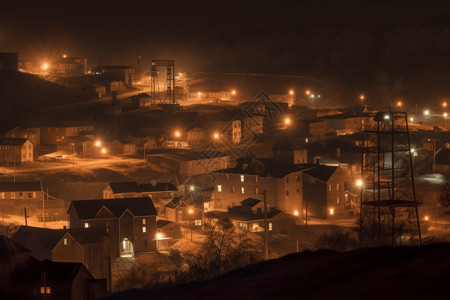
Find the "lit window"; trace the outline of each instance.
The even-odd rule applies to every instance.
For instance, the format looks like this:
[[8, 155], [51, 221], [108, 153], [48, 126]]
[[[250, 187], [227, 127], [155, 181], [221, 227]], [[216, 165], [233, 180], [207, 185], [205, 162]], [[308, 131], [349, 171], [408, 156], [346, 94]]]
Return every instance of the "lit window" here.
[[255, 189], [255, 195], [258, 195], [259, 193], [259, 191], [257, 187]]
[[244, 192], [244, 187], [241, 187], [241, 194], [244, 194], [245, 190]]
[[338, 195], [337, 197], [336, 202], [338, 205], [340, 203], [340, 199]]
[[330, 183], [329, 188], [330, 193], [332, 190], [332, 185]]
[[67, 245], [68, 243], [67, 238], [64, 238], [64, 245]]
[[247, 229], [247, 223], [241, 223], [243, 222], [239, 223], [239, 226], [242, 228]]
[[15, 192], [11, 192], [11, 198], [14, 199], [15, 199]]
[[339, 184], [336, 184], [336, 190], [339, 191]]
[[240, 181], [243, 182], [244, 182], [244, 175], [240, 175]]
[[223, 186], [219, 185], [217, 187], [218, 192], [222, 192], [222, 187]]
[[91, 225], [87, 222], [85, 222], [84, 225], [85, 228], [89, 228], [90, 226]]
[[146, 233], [146, 227], [144, 225], [142, 228], [142, 232], [145, 233]]
[[272, 223], [268, 223], [268, 230], [271, 231], [272, 231]]
[[146, 223], [146, 219], [142, 219], [142, 224], [145, 225]]
[[40, 293], [43, 294], [51, 294], [51, 288], [47, 286], [48, 287], [42, 286], [40, 288]]
[[332, 215], [334, 215], [334, 209], [332, 208], [329, 209], [329, 214]]
[[195, 220], [194, 223], [196, 226], [201, 226], [202, 224], [202, 220]]

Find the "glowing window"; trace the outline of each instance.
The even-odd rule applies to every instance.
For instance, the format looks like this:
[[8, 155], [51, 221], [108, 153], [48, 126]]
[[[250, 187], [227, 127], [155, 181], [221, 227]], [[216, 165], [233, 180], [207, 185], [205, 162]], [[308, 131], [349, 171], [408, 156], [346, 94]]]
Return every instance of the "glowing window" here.
[[201, 226], [202, 224], [202, 220], [195, 220], [194, 223], [196, 226]]
[[271, 231], [272, 231], [272, 223], [268, 223], [268, 230]]
[[142, 219], [142, 224], [145, 225], [146, 223], [146, 219]]
[[240, 175], [240, 181], [243, 182], [244, 182], [244, 175]]
[[218, 192], [222, 192], [222, 187], [223, 186], [219, 185], [217, 187]]
[[90, 226], [91, 225], [87, 222], [85, 222], [84, 225], [85, 228], [89, 228]]
[[244, 187], [241, 187], [241, 194], [244, 194], [245, 192]]
[[144, 225], [142, 228], [142, 232], [145, 233], [146, 233], [146, 227]]
[[64, 238], [64, 245], [67, 245], [68, 243], [67, 238]]

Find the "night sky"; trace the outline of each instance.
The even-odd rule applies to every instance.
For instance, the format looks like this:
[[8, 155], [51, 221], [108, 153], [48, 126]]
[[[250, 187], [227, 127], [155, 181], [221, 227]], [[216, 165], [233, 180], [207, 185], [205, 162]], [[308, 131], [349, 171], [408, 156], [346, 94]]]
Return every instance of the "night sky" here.
[[[438, 1], [427, 1], [425, 5], [418, 1], [398, 1], [393, 4], [389, 1], [368, 1], [317, 1], [299, 1], [294, 4], [290, 1], [158, 1], [3, 1], [0, 11], [0, 51], [19, 51], [23, 59], [30, 60], [43, 57], [57, 57], [62, 53], [67, 53], [72, 56], [87, 56], [93, 63], [101, 57], [117, 64], [136, 64], [136, 55], [142, 55], [145, 64], [154, 58], [175, 58], [180, 66], [191, 70], [200, 71], [206, 67], [204, 63], [194, 61], [208, 55], [208, 51], [219, 45], [226, 47], [227, 43], [233, 43], [256, 32], [287, 29], [297, 26], [313, 26], [342, 24], [362, 26], [374, 26], [409, 22], [448, 13], [450, 9], [450, 2]], [[244, 64], [241, 71], [246, 72]], [[242, 59], [247, 59], [244, 53]]]

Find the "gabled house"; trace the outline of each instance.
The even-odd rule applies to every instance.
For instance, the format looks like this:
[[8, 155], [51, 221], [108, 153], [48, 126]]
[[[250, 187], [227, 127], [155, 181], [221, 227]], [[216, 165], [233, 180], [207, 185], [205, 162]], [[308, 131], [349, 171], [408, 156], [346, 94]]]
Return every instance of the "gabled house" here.
[[29, 139], [25, 138], [0, 138], [0, 165], [21, 165], [33, 162], [34, 158], [34, 147], [32, 143]]
[[140, 197], [141, 195], [139, 191], [138, 184], [135, 182], [113, 182], [115, 183], [110, 183], [104, 188], [103, 193], [103, 199], [124, 198]]
[[316, 167], [303, 171], [303, 181], [304, 203], [303, 210], [309, 216], [326, 219], [330, 217], [341, 216], [350, 212], [354, 207], [349, 196], [349, 191], [346, 189], [352, 181], [350, 174], [349, 168], [319, 165], [314, 166]]
[[0, 182], [0, 201], [2, 205], [2, 209], [4, 213], [19, 215], [23, 214], [24, 208], [28, 209], [27, 210], [27, 214], [32, 217], [37, 214], [38, 210], [42, 208], [43, 202], [43, 191], [42, 186], [40, 181], [31, 181], [29, 182]]
[[109, 249], [109, 240], [106, 228], [82, 228], [60, 229], [53, 229], [25, 226], [21, 226], [13, 236], [14, 241], [31, 250], [30, 255], [41, 261], [46, 259], [57, 262], [77, 262], [82, 263], [91, 273], [96, 278], [109, 278], [109, 268], [108, 257], [110, 256]]
[[190, 226], [194, 226], [198, 227], [202, 226], [202, 216], [203, 210], [200, 206], [201, 202], [199, 199], [194, 200], [189, 197], [176, 197], [168, 203], [165, 207], [166, 217], [168, 221], [170, 221]]
[[177, 192], [177, 188], [173, 184], [164, 182], [160, 182], [158, 183], [153, 181], [152, 183], [148, 184], [138, 184], [135, 182], [124, 182], [110, 183], [104, 188], [103, 193], [103, 198], [106, 199], [118, 198], [141, 197], [151, 197], [154, 203], [160, 200], [167, 202], [173, 199]]
[[54, 262], [47, 260], [41, 262], [31, 256], [30, 251], [18, 243], [4, 236], [0, 236], [0, 295], [5, 299], [72, 299], [77, 300], [98, 299], [106, 296], [106, 279], [95, 279], [85, 267], [80, 263]]
[[110, 142], [108, 147], [111, 154], [118, 155], [131, 156], [136, 155], [137, 151], [136, 149], [136, 145], [130, 141], [125, 140], [116, 138]]
[[156, 249], [155, 237], [156, 231], [156, 222], [157, 212], [151, 199], [147, 197], [141, 197], [139, 198], [124, 198], [72, 201], [68, 211], [71, 228], [107, 228], [109, 234], [112, 257], [123, 256], [133, 256], [141, 253], [154, 252]]

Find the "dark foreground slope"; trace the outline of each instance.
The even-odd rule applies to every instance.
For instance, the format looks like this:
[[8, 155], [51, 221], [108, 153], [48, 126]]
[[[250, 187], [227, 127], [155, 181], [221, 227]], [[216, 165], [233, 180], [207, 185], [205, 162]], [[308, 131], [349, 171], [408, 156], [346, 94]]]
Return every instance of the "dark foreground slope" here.
[[435, 244], [422, 247], [386, 247], [370, 249], [365, 249], [342, 253], [328, 251], [308, 252], [289, 255], [279, 259], [261, 263], [237, 270], [207, 281], [187, 284], [159, 290], [139, 289], [130, 290], [112, 295], [110, 299], [270, 299], [420, 299], [450, 299], [450, 244]]

